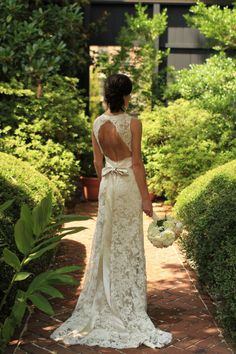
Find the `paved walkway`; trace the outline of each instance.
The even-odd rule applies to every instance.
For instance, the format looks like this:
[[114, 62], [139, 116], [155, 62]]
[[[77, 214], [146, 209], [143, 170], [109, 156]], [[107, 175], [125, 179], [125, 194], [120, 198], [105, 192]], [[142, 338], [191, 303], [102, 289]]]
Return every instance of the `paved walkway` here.
[[[164, 330], [171, 331], [174, 337], [172, 344], [160, 349], [151, 349], [142, 344], [139, 348], [125, 349], [117, 349], [85, 346], [77, 345], [69, 346], [57, 343], [49, 338], [50, 333], [63, 321], [70, 316], [83, 284], [84, 267], [80, 271], [72, 274], [81, 280], [79, 288], [68, 286], [58, 286], [65, 295], [65, 299], [54, 299], [50, 301], [55, 311], [55, 315], [50, 317], [36, 310], [30, 320], [27, 331], [24, 336], [16, 353], [20, 354], [24, 353], [41, 354], [51, 353], [56, 354], [131, 354], [152, 354], [157, 353], [176, 354], [180, 353], [211, 354], [221, 354], [236, 353], [236, 349], [232, 347], [223, 335], [223, 330], [219, 328], [213, 318], [214, 304], [209, 296], [200, 289], [195, 274], [190, 268], [177, 244], [164, 249], [156, 249], [148, 240], [145, 232], [145, 247], [148, 288], [148, 313], [155, 325]], [[82, 215], [90, 215], [93, 219], [85, 221], [71, 223], [71, 225], [78, 224], [89, 227], [88, 229], [75, 235], [63, 239], [53, 267], [58, 267], [71, 264], [78, 264], [85, 265], [89, 257], [91, 243], [95, 226], [97, 207], [97, 202], [85, 202], [77, 205], [75, 210], [68, 212], [75, 212]], [[159, 215], [170, 210], [161, 203], [154, 203], [154, 209]], [[6, 354], [12, 353], [16, 344], [16, 340], [12, 340]], [[144, 228], [146, 231], [151, 219], [144, 215]]]

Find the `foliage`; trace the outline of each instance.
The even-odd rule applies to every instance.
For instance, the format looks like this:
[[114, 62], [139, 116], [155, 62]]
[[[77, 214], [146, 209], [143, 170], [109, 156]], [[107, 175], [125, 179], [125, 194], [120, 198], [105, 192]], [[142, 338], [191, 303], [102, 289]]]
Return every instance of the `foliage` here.
[[206, 284], [210, 292], [217, 300], [219, 305], [217, 308], [217, 317], [221, 322], [231, 333], [232, 337], [236, 340], [236, 304], [235, 299], [236, 277], [236, 271], [235, 267], [236, 263], [236, 217], [235, 213], [236, 197], [236, 160], [232, 161], [213, 169], [198, 178], [190, 185], [182, 191], [178, 197], [174, 209], [175, 215], [182, 220], [188, 232], [182, 239], [182, 244], [187, 256], [193, 263], [199, 275], [201, 281]]
[[44, 145], [37, 134], [31, 134], [31, 142], [27, 143], [27, 139], [20, 136], [21, 130], [17, 129], [14, 136], [3, 139], [0, 146], [2, 145], [4, 152], [11, 154], [24, 161], [26, 161], [37, 170], [49, 178], [57, 187], [64, 199], [68, 199], [76, 189], [76, 182], [80, 173], [80, 166], [79, 161], [76, 160], [72, 152], [66, 150], [63, 146], [58, 143], [54, 143], [50, 138]]
[[[52, 193], [50, 192], [31, 211], [27, 204], [21, 204], [20, 218], [17, 221], [14, 227], [14, 237], [15, 243], [20, 254], [20, 257], [9, 248], [4, 246], [1, 260], [13, 269], [13, 276], [8, 286], [4, 291], [4, 295], [0, 304], [0, 313], [6, 304], [8, 305], [8, 297], [15, 284], [17, 284], [17, 291], [14, 302], [8, 316], [4, 319], [0, 325], [0, 341], [2, 353], [10, 339], [14, 333], [15, 328], [20, 326], [22, 322], [27, 309], [31, 307], [28, 302], [29, 301], [40, 310], [49, 315], [54, 315], [53, 309], [46, 297], [41, 294], [46, 294], [53, 298], [58, 297], [63, 299], [63, 294], [53, 286], [56, 284], [68, 284], [73, 285], [79, 283], [72, 276], [63, 274], [80, 269], [80, 266], [69, 266], [47, 271], [36, 276], [27, 270], [27, 266], [32, 260], [37, 259], [49, 250], [57, 247], [61, 239], [67, 235], [76, 233], [86, 228], [83, 227], [62, 227], [66, 221], [83, 220], [89, 218], [75, 215], [65, 215], [61, 214], [55, 221], [51, 222], [52, 210]], [[9, 207], [14, 200], [7, 201], [0, 206], [1, 213]], [[26, 288], [25, 280], [30, 278], [30, 282]], [[51, 237], [44, 236], [49, 232], [51, 233]], [[60, 227], [60, 233], [55, 231]]]
[[104, 111], [101, 100], [100, 84], [100, 80], [101, 74], [100, 75], [97, 68], [93, 68], [92, 64], [90, 67], [90, 104], [89, 108], [90, 114], [91, 123], [101, 114], [104, 112]]
[[83, 6], [89, 3], [87, 0], [63, 0], [59, 2], [41, 0], [37, 1], [21, 0], [6, 0], [0, 2], [0, 10], [1, 14], [0, 25], [1, 38], [0, 43], [0, 59], [2, 64], [0, 70], [0, 77], [2, 81], [8, 81], [12, 78], [16, 78], [23, 81], [28, 85], [34, 85], [39, 80], [46, 80], [49, 76], [59, 72], [62, 70], [64, 74], [71, 76], [76, 76], [80, 68], [86, 66], [90, 59], [87, 49], [87, 44], [91, 33], [97, 32], [100, 28], [104, 20], [103, 18], [96, 23], [90, 23], [87, 28], [84, 25], [84, 20]]
[[[235, 106], [236, 100], [235, 96], [236, 84], [236, 60], [229, 57], [221, 50], [218, 54], [208, 58], [204, 64], [191, 64], [190, 68], [172, 72], [172, 82], [167, 86], [163, 95], [163, 99], [167, 100], [168, 105], [166, 108], [156, 106], [152, 113], [146, 113], [147, 119], [144, 119], [146, 127], [144, 141], [144, 156], [146, 160], [150, 189], [157, 194], [165, 194], [169, 200], [174, 201], [179, 192], [197, 177], [208, 169], [236, 158], [236, 123]], [[217, 6], [207, 6], [201, 2], [189, 9], [194, 15], [186, 15], [188, 22], [210, 37], [214, 33], [219, 43], [218, 33], [221, 37], [226, 27], [232, 29], [234, 25], [233, 10], [226, 8], [222, 10]], [[215, 28], [220, 24], [221, 30], [216, 32]], [[221, 45], [228, 37], [225, 31], [226, 38], [221, 40]]]
[[232, 9], [225, 5], [222, 9], [219, 5], [208, 6], [201, 1], [197, 1], [197, 4], [189, 8], [189, 12], [192, 13], [184, 15], [185, 18], [190, 26], [194, 27], [200, 30], [209, 41], [208, 45], [216, 50], [236, 49], [236, 2], [234, 2], [234, 6]]
[[[88, 120], [84, 113], [85, 107], [84, 99], [82, 97], [82, 91], [77, 88], [79, 79], [54, 75], [47, 83], [44, 88], [44, 96], [39, 99], [32, 97], [32, 91], [28, 90], [24, 90], [20, 82], [13, 80], [11, 85], [2, 84], [3, 88], [10, 90], [2, 97], [1, 104], [1, 124], [2, 128], [11, 126], [11, 136], [16, 128], [21, 128], [22, 131], [20, 135], [29, 138], [31, 133], [40, 134], [43, 145], [49, 139], [64, 146], [67, 149], [74, 153], [77, 158], [82, 152], [86, 151], [88, 139], [88, 131], [90, 127]], [[22, 91], [27, 93], [22, 98]], [[22, 128], [20, 123], [25, 123]], [[13, 95], [11, 92], [13, 86]]]
[[[35, 207], [45, 195], [51, 191], [53, 193], [52, 208], [52, 218], [55, 218], [62, 213], [64, 206], [64, 202], [59, 191], [51, 181], [33, 168], [28, 163], [14, 157], [5, 153], [0, 153], [0, 163], [1, 167], [0, 172], [0, 203], [9, 199], [14, 199], [13, 203], [7, 210], [4, 215], [4, 216], [0, 214], [0, 222], [1, 226], [0, 231], [0, 243], [4, 244], [14, 252], [18, 252], [13, 239], [14, 229], [14, 225], [18, 219], [20, 214], [20, 205], [24, 203], [28, 204], [30, 208]], [[48, 254], [43, 255], [40, 259], [31, 263], [31, 272], [37, 272], [41, 271], [47, 267], [52, 251], [49, 251]], [[1, 265], [0, 283], [1, 281], [0, 299], [3, 295], [2, 290], [9, 281], [12, 275], [11, 269], [5, 265]]]
[[158, 74], [156, 68], [163, 58], [169, 54], [169, 49], [162, 51], [158, 50], [156, 46], [156, 42], [161, 34], [165, 31], [167, 23], [167, 18], [166, 9], [163, 10], [161, 14], [155, 14], [151, 19], [146, 12], [147, 6], [139, 3], [134, 5], [136, 12], [135, 16], [125, 13], [126, 25], [122, 27], [116, 41], [120, 48], [117, 53], [112, 54], [107, 52], [99, 53], [95, 59], [96, 67], [107, 77], [108, 75], [121, 72], [128, 75], [133, 82], [133, 90], [134, 94], [130, 103], [130, 107], [138, 111], [151, 108], [157, 100], [158, 92]]
[[216, 115], [220, 115], [219, 124], [219, 131], [222, 133], [220, 139], [216, 139], [219, 149], [219, 154], [216, 155], [215, 165], [222, 164], [236, 157], [236, 113], [235, 109], [236, 101], [235, 93], [236, 89], [236, 63], [235, 59], [229, 58], [223, 53], [220, 54], [212, 56], [211, 58], [207, 59], [206, 63], [200, 65], [196, 64], [191, 65], [190, 70], [186, 69], [176, 72], [174, 82], [170, 84], [166, 92], [166, 98], [172, 100], [181, 97], [188, 100], [193, 101], [202, 109], [206, 110], [215, 116]]
[[143, 146], [144, 161], [147, 174], [149, 190], [159, 196], [164, 195], [173, 202], [180, 191], [188, 185], [197, 177], [210, 168], [217, 165], [223, 160], [226, 162], [236, 157], [236, 149], [231, 150], [231, 145], [225, 141], [225, 137], [229, 130], [228, 121], [222, 119], [221, 115], [209, 113], [205, 110], [199, 108], [196, 102], [179, 99], [174, 102], [169, 102], [168, 107], [155, 106], [152, 112], [146, 112], [141, 115], [144, 130], [142, 142]]
[[236, 63], [235, 59], [229, 58], [223, 53], [208, 58], [204, 64], [191, 64], [189, 69], [183, 69], [175, 72], [174, 82], [168, 86], [165, 94], [165, 98], [174, 100], [173, 99], [180, 97], [190, 100], [194, 99], [198, 102], [199, 106], [214, 113], [221, 113], [223, 118], [234, 120], [236, 114], [234, 109], [236, 101], [235, 95], [236, 85]]
[[81, 96], [81, 91], [77, 89], [78, 79], [74, 78], [62, 77], [55, 75], [46, 84], [44, 90], [44, 96], [39, 99], [35, 98], [30, 90], [25, 90], [23, 85], [19, 84], [19, 89], [16, 88], [18, 84], [17, 80], [12, 81], [11, 85], [1, 84], [1, 90], [4, 94], [0, 103], [1, 113], [2, 138], [0, 145], [1, 150], [10, 153], [27, 161], [38, 170], [53, 180], [62, 193], [64, 198], [69, 198], [76, 189], [76, 184], [80, 171], [80, 163], [81, 155], [88, 150], [91, 144], [90, 140], [90, 124], [87, 117], [84, 113], [85, 104]]

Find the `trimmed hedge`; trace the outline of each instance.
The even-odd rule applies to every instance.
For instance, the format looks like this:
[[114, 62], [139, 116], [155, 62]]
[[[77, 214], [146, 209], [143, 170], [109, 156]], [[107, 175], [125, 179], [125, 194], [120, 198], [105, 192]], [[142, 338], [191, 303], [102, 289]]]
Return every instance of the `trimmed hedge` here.
[[[17, 249], [14, 240], [14, 226], [20, 215], [20, 208], [23, 203], [27, 203], [32, 208], [36, 206], [39, 202], [49, 191], [53, 191], [53, 198], [52, 215], [54, 217], [62, 213], [64, 208], [64, 201], [59, 191], [49, 179], [30, 166], [29, 163], [21, 161], [20, 159], [8, 154], [0, 152], [0, 204], [1, 204], [8, 200], [13, 198], [15, 199], [12, 205], [2, 214], [0, 214], [0, 242], [5, 243], [5, 246], [16, 252], [20, 257], [22, 256]], [[55, 250], [50, 250], [41, 257], [32, 262], [29, 266], [29, 271], [33, 272], [37, 274], [47, 268], [51, 260], [51, 258]], [[8, 283], [12, 276], [12, 268], [5, 264], [1, 266], [0, 281], [1, 285], [0, 298], [2, 297], [2, 291]], [[0, 258], [2, 254], [3, 247], [0, 247]]]
[[198, 178], [181, 192], [174, 207], [174, 212], [179, 219], [184, 223], [187, 232], [180, 237], [180, 242], [185, 250], [187, 258], [192, 261], [198, 273], [200, 281], [206, 285], [209, 291], [216, 299], [219, 305], [217, 309], [217, 318], [222, 325], [229, 330], [234, 340], [236, 340], [236, 231], [236, 159], [223, 165], [213, 169]]

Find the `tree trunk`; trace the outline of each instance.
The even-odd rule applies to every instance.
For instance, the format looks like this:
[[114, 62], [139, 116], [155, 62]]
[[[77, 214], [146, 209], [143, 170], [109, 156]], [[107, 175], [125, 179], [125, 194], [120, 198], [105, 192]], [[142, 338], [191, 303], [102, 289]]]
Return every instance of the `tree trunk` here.
[[40, 98], [41, 97], [43, 92], [42, 81], [43, 80], [39, 79], [37, 81], [37, 98]]

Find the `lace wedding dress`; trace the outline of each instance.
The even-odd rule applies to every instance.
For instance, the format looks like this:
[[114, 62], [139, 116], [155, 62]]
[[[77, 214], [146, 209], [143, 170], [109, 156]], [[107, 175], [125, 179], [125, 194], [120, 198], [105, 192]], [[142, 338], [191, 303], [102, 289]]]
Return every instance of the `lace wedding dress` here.
[[[61, 340], [67, 345], [80, 344], [116, 348], [135, 348], [142, 344], [152, 348], [160, 348], [172, 342], [172, 334], [155, 327], [147, 313], [147, 306], [146, 269], [144, 248], [143, 217], [141, 196], [132, 168], [132, 160], [130, 156], [118, 161], [114, 161], [104, 154], [105, 158], [105, 166], [102, 170], [102, 178], [99, 191], [98, 211], [96, 225], [91, 248], [90, 259], [85, 272], [84, 284], [72, 315], [49, 336], [56, 341]], [[131, 119], [139, 119], [126, 113], [116, 115], [103, 114], [96, 118], [93, 125], [93, 131], [101, 151], [103, 151], [99, 139], [99, 130], [108, 122], [112, 125], [111, 130], [115, 128], [117, 135], [117, 145], [120, 151], [125, 148], [131, 153], [131, 134], [130, 125]]]

